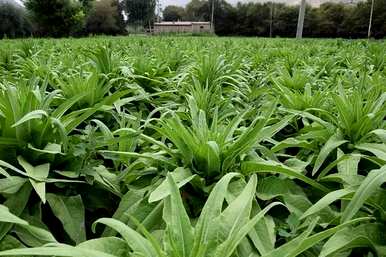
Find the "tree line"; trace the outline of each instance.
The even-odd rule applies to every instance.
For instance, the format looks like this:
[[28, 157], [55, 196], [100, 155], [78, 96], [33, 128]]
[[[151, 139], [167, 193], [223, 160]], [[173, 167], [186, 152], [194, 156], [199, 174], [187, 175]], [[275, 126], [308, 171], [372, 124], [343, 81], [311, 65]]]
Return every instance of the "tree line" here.
[[[217, 35], [232, 36], [262, 36], [267, 37], [271, 36], [292, 37], [296, 36], [296, 30], [299, 11], [299, 6], [291, 6], [280, 3], [274, 3], [270, 2], [264, 3], [243, 3], [239, 2], [236, 6], [232, 6], [224, 0], [214, 0], [215, 11], [214, 20], [215, 31]], [[307, 37], [332, 37], [355, 38], [363, 38], [367, 36], [367, 32], [371, 6], [371, 0], [367, 0], [354, 5], [329, 2], [316, 7], [307, 6], [305, 18], [303, 35]], [[209, 21], [211, 16], [212, 1], [192, 0], [185, 8], [177, 6], [167, 6], [163, 12], [163, 17], [165, 21]], [[386, 0], [375, 0], [372, 27], [372, 35], [377, 38], [382, 38], [386, 37]]]
[[[151, 27], [154, 22], [161, 19], [168, 21], [210, 21], [212, 8], [214, 4], [214, 25], [216, 34], [222, 36], [254, 36], [295, 37], [299, 7], [276, 3], [239, 3], [233, 6], [223, 0], [191, 0], [185, 7], [173, 6], [167, 6], [162, 13], [162, 17], [157, 16], [155, 0], [49, 0], [24, 0], [24, 6], [20, 6], [8, 1], [0, 0], [0, 37], [10, 37], [45, 36], [54, 37], [81, 36], [93, 34], [117, 35], [131, 32], [131, 28], [142, 30]], [[318, 7], [307, 6], [304, 27], [303, 35], [307, 37], [328, 37], [361, 38], [366, 37], [370, 13], [371, 0], [367, 0], [354, 5], [350, 5], [338, 3], [326, 3]], [[372, 30], [372, 35], [377, 38], [386, 38], [386, 0], [375, 0]]]
[[154, 20], [155, 0], [69, 0], [23, 0], [24, 6], [18, 5], [9, 1], [0, 0], [0, 38], [5, 36], [10, 38], [32, 36], [45, 37], [43, 36], [56, 37], [81, 36], [92, 34], [118, 35], [127, 33], [127, 24], [135, 24], [144, 27]]

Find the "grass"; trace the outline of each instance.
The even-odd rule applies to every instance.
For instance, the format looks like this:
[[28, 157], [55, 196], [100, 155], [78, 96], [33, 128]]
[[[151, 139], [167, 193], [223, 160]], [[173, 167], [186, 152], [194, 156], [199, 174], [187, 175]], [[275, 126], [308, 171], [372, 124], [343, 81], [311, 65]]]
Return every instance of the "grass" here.
[[201, 37], [99, 37], [78, 39], [45, 39], [1, 40], [0, 45], [0, 204], [0, 256], [12, 256], [193, 257], [358, 256], [386, 256], [385, 228], [386, 136], [386, 43], [381, 41], [261, 39]]

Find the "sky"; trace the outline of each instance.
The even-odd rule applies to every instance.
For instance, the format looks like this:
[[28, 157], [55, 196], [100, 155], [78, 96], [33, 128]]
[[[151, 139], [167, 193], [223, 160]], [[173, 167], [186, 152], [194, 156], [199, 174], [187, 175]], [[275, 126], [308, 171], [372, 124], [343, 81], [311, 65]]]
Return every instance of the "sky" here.
[[[160, 0], [161, 5], [164, 7], [168, 5], [178, 5], [183, 6], [187, 4], [191, 0]], [[235, 4], [238, 2], [245, 2], [254, 1], [252, 0], [227, 0], [228, 3]], [[291, 3], [299, 1], [300, 0], [275, 0], [273, 1], [282, 2], [291, 2]], [[260, 0], [253, 0], [257, 2]]]

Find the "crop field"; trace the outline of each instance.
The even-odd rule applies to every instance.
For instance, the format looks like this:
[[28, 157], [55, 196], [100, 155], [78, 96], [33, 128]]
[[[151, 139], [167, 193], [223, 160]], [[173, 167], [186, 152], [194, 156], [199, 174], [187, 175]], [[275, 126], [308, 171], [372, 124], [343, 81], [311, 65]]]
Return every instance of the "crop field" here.
[[386, 42], [380, 41], [262, 39], [198, 37], [98, 37], [100, 38], [3, 40], [0, 44], [0, 256], [145, 257], [386, 257]]

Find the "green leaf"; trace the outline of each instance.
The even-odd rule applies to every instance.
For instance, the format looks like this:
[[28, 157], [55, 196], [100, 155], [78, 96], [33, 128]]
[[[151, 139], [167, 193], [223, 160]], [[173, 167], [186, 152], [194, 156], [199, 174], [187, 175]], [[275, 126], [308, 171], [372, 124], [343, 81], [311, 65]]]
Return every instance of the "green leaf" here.
[[45, 149], [39, 149], [34, 147], [30, 144], [28, 144], [28, 148], [37, 152], [45, 154], [64, 154], [61, 152], [61, 148], [62, 148], [60, 144], [56, 144], [50, 143], [43, 148]]
[[[122, 222], [126, 224], [129, 220], [129, 216], [124, 214], [126, 213], [130, 213], [131, 210], [139, 205], [139, 204], [144, 198], [145, 191], [143, 190], [130, 190], [122, 197], [118, 207], [115, 212], [112, 218], [113, 218]], [[110, 227], [106, 227], [102, 235], [105, 237], [110, 236], [115, 236], [116, 232], [112, 229]]]
[[355, 189], [340, 189], [342, 190], [337, 190], [329, 193], [323, 197], [311, 207], [302, 215], [300, 219], [304, 219], [309, 216], [317, 213], [328, 206], [335, 201], [352, 194], [355, 192]]
[[[19, 240], [14, 237], [10, 235], [6, 235], [0, 242], [0, 252], [6, 250], [14, 249], [19, 248], [25, 248], [25, 247]], [[21, 256], [24, 257], [26, 256]]]
[[228, 237], [225, 242], [219, 245], [219, 246], [216, 252], [215, 256], [219, 256], [230, 257], [233, 253], [241, 241], [253, 228], [258, 221], [262, 219], [267, 212], [272, 208], [278, 205], [280, 205], [280, 203], [276, 202], [270, 204], [262, 210], [255, 216], [239, 228], [234, 232], [232, 231], [234, 233], [229, 233]]
[[[171, 173], [170, 174], [173, 178], [176, 183], [177, 183], [177, 187], [180, 188], [191, 181], [196, 175], [192, 175], [190, 171], [190, 170], [183, 168], [177, 168]], [[149, 199], [149, 203], [155, 202], [163, 199], [170, 195], [171, 191], [170, 192], [170, 187], [166, 179], [150, 194]]]
[[255, 172], [260, 173], [277, 173], [285, 175], [290, 177], [294, 177], [322, 191], [327, 192], [329, 191], [329, 189], [313, 180], [302, 174], [298, 171], [284, 165], [278, 162], [261, 160], [263, 161], [249, 161], [243, 162], [241, 168], [244, 174], [250, 174]]
[[86, 240], [85, 227], [85, 220], [84, 222], [85, 213], [84, 206], [80, 195], [70, 197], [66, 197], [58, 195], [52, 194], [47, 194], [47, 200], [52, 210], [55, 215], [61, 222], [65, 231], [69, 235], [72, 240], [78, 244]]
[[335, 134], [333, 135], [332, 135], [320, 151], [319, 155], [318, 155], [313, 168], [312, 175], [315, 175], [316, 173], [322, 165], [328, 156], [332, 151], [348, 141], [346, 140], [342, 140], [340, 135], [336, 134]]
[[241, 175], [237, 173], [228, 173], [221, 178], [216, 184], [208, 198], [204, 206], [195, 228], [194, 242], [192, 250], [191, 256], [200, 256], [199, 254], [206, 250], [207, 246], [208, 235], [211, 231], [212, 222], [216, 218], [221, 214], [223, 204], [226, 194], [228, 186], [231, 180], [235, 177]]
[[319, 219], [314, 219], [310, 224], [306, 231], [305, 231], [300, 235], [294, 239], [283, 245], [277, 248], [271, 252], [261, 256], [264, 257], [296, 257], [308, 249], [314, 246], [323, 240], [331, 236], [342, 229], [348, 226], [364, 221], [369, 220], [368, 218], [359, 218], [361, 219], [356, 219], [323, 231], [310, 236], [311, 232], [315, 227]]
[[386, 141], [386, 130], [384, 129], [377, 129], [370, 132], [371, 133], [375, 135], [378, 136], [378, 137], [385, 145]]
[[12, 223], [15, 224], [28, 225], [28, 222], [27, 222], [15, 215], [11, 213], [7, 207], [3, 205], [0, 205], [0, 222]]
[[20, 190], [20, 189], [25, 183], [28, 180], [24, 178], [16, 176], [12, 176], [2, 179], [0, 179], [0, 193], [11, 194], [13, 194]]
[[362, 224], [356, 227], [347, 227], [339, 231], [334, 235], [324, 244], [319, 256], [320, 257], [325, 257], [330, 256], [335, 253], [344, 250], [349, 250], [347, 249], [370, 247], [376, 250], [377, 256], [382, 257], [386, 256], [386, 251], [380, 251], [380, 249], [384, 243], [382, 239], [384, 235], [384, 229], [381, 224], [373, 223], [369, 223], [367, 224]]
[[94, 239], [86, 241], [78, 245], [77, 248], [87, 249], [91, 249], [108, 254], [110, 254], [116, 257], [129, 257], [130, 255], [130, 250], [126, 242], [123, 240], [119, 238], [113, 237], [104, 237], [102, 238]]
[[166, 253], [169, 253], [170, 256], [189, 257], [192, 249], [193, 241], [193, 229], [190, 222], [189, 218], [185, 210], [180, 194], [178, 187], [173, 179], [172, 175], [168, 173], [167, 180], [169, 185], [170, 191], [170, 196], [165, 200], [164, 205], [164, 209], [163, 218], [167, 226], [165, 232], [165, 243]]
[[68, 246], [64, 245], [52, 247], [42, 247], [32, 248], [16, 249], [4, 251], [0, 252], [0, 256], [18, 256], [22, 255], [35, 256], [48, 256], [53, 257], [51, 256], [74, 257], [116, 257], [116, 256], [98, 251], [94, 250]]
[[360, 186], [342, 214], [341, 223], [351, 220], [360, 209], [369, 197], [377, 190], [378, 190], [381, 185], [386, 182], [386, 165], [380, 169], [370, 171], [365, 179]]
[[[24, 185], [19, 191], [14, 194], [11, 195], [4, 203], [5, 206], [8, 207], [9, 211], [13, 214], [17, 216], [20, 216], [24, 210], [28, 202], [32, 189], [31, 185], [29, 184], [24, 184]], [[7, 223], [0, 223], [0, 241], [6, 235], [13, 226], [15, 224]]]
[[277, 152], [284, 149], [292, 147], [296, 147], [308, 149], [313, 149], [313, 145], [312, 143], [305, 140], [299, 140], [295, 138], [288, 138], [284, 140], [283, 140], [278, 143], [271, 149], [273, 152]]
[[[275, 228], [275, 224], [272, 218], [268, 216], [261, 219], [248, 234], [248, 238], [243, 239], [239, 246], [237, 251], [242, 250], [243, 252], [242, 257], [248, 254], [252, 251], [253, 246], [258, 250], [259, 254], [264, 254], [274, 249], [276, 239]], [[240, 179], [231, 183], [228, 192], [226, 199], [228, 203], [232, 202], [240, 192], [244, 189], [246, 185], [245, 181]], [[252, 209], [251, 214], [255, 215], [261, 211], [259, 204], [255, 201], [253, 201]], [[251, 245], [250, 241], [254, 244]]]
[[302, 241], [300, 245], [293, 250], [292, 249], [290, 254], [285, 256], [291, 257], [295, 257], [302, 253], [313, 246], [317, 244], [323, 240], [331, 236], [342, 229], [353, 224], [368, 220], [370, 220], [366, 218], [362, 218], [358, 219], [355, 219], [337, 226], [323, 231], [315, 234]]
[[57, 242], [53, 235], [48, 231], [44, 229], [37, 227], [29, 225], [17, 225], [14, 230], [18, 237], [25, 243], [30, 246], [41, 246], [45, 244], [52, 243], [57, 243]]
[[367, 143], [363, 143], [355, 146], [355, 148], [359, 149], [359, 150], [371, 152], [373, 154], [384, 161], [386, 161], [386, 144]]
[[48, 114], [43, 110], [36, 110], [28, 113], [19, 120], [14, 124], [13, 123], [12, 127], [16, 127], [24, 123], [33, 119], [41, 119], [43, 116], [48, 117]]
[[26, 172], [30, 177], [30, 182], [38, 195], [41, 199], [44, 204], [46, 201], [46, 186], [44, 181], [48, 176], [50, 167], [49, 163], [37, 166], [33, 166], [27, 162], [20, 156], [19, 155], [18, 160], [20, 165], [24, 168]]
[[125, 224], [117, 220], [109, 218], [101, 218], [96, 221], [93, 225], [93, 230], [95, 230], [95, 226], [99, 223], [104, 224], [112, 228], [118, 232], [123, 238], [127, 243], [132, 250], [139, 256], [154, 257], [158, 257], [155, 250], [149, 242], [149, 241], [136, 231], [132, 229]]

